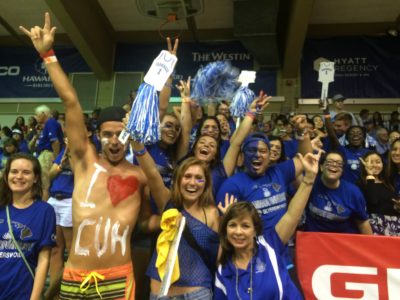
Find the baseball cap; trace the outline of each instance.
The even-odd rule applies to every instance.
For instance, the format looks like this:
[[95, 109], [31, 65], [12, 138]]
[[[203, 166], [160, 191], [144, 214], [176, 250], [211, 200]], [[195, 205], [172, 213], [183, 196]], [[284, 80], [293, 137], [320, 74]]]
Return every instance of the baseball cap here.
[[16, 128], [12, 130], [12, 134], [14, 134], [14, 133], [22, 135], [22, 131]]
[[337, 94], [333, 96], [332, 99], [334, 101], [343, 101], [347, 99], [341, 94]]

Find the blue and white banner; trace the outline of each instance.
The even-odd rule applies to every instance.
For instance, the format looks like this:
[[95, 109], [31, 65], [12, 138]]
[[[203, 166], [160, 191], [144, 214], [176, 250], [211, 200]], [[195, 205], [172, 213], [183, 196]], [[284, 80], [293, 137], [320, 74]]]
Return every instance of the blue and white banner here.
[[304, 45], [301, 66], [301, 83], [302, 81], [301, 94], [301, 98], [319, 98], [321, 91], [321, 83], [317, 81], [318, 77], [318, 66], [320, 61], [331, 61], [335, 62], [335, 81], [329, 85], [329, 97], [337, 93], [343, 94], [345, 97], [358, 98], [400, 98], [400, 77], [398, 73], [400, 70], [400, 39], [391, 37], [339, 37], [341, 38], [317, 39], [307, 39]]
[[[57, 97], [42, 60], [33, 48], [27, 47], [0, 47], [0, 98], [40, 98]], [[189, 75], [193, 78], [199, 67], [217, 60], [230, 60], [232, 64], [242, 70], [254, 70], [254, 59], [239, 42], [224, 42], [215, 44], [195, 43], [180, 43], [178, 51], [178, 61], [176, 69], [174, 84], [181, 79], [187, 79]], [[114, 68], [115, 72], [147, 72], [152, 62], [162, 49], [166, 49], [166, 43], [159, 43], [155, 44], [117, 44]], [[63, 68], [67, 73], [74, 72], [92, 72], [76, 48], [56, 48], [55, 52]], [[257, 94], [261, 89], [271, 95], [276, 95], [276, 70], [259, 70], [257, 73], [256, 82], [248, 86]], [[179, 96], [178, 90], [174, 89], [173, 96]]]
[[[35, 49], [27, 47], [0, 47], [0, 98], [41, 98], [58, 97], [54, 89], [49, 76], [42, 60]], [[76, 49], [72, 48], [56, 48], [55, 51], [60, 62], [66, 72], [90, 72], [90, 69]]]
[[[247, 51], [240, 42], [224, 42], [211, 44], [199, 43], [180, 43], [177, 55], [178, 59], [174, 77], [174, 84], [183, 79], [185, 80], [190, 76], [193, 78], [196, 74], [200, 66], [204, 66], [211, 62], [219, 60], [228, 60], [235, 66], [241, 70], [254, 70], [254, 59]], [[154, 59], [159, 54], [160, 50], [166, 48], [166, 44], [139, 44], [135, 45], [120, 44], [117, 48], [115, 64], [114, 70], [122, 72], [131, 71], [141, 71], [146, 72]], [[269, 94], [276, 95], [276, 71], [272, 70], [259, 70], [257, 73], [256, 82], [248, 86], [257, 94], [261, 89]], [[173, 96], [180, 96], [176, 88], [173, 92]]]

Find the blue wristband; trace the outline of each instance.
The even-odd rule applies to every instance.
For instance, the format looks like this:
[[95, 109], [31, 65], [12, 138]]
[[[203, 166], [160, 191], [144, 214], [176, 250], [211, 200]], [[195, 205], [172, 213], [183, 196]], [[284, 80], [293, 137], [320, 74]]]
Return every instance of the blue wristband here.
[[138, 151], [133, 150], [133, 154], [137, 157], [143, 156], [147, 151], [146, 147], [144, 147], [144, 148]]

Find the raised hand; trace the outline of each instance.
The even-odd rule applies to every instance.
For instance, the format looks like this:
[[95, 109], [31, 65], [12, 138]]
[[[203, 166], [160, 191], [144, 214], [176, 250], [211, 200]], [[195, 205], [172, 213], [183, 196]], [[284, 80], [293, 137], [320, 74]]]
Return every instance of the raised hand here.
[[180, 79], [180, 84], [177, 84], [176, 87], [179, 91], [182, 99], [189, 98], [190, 98], [190, 85], [191, 77], [189, 76], [187, 81], [181, 80]]
[[360, 157], [359, 159], [360, 161], [363, 165], [366, 171], [368, 177], [369, 176], [376, 176], [373, 173], [373, 167], [369, 160], [367, 161], [366, 161], [362, 158]]
[[256, 112], [258, 109], [259, 112], [263, 112], [269, 104], [269, 102], [272, 97], [266, 94], [265, 95], [263, 91], [260, 91], [259, 96], [253, 100], [253, 101], [250, 106], [250, 110], [254, 112]]
[[174, 45], [172, 49], [172, 46], [170, 37], [168, 37], [166, 38], [167, 42], [167, 45], [169, 53], [176, 56], [178, 48], [179, 43], [179, 39], [175, 39]]
[[315, 152], [316, 151], [322, 150], [324, 152], [322, 149], [323, 145], [322, 141], [321, 141], [319, 136], [316, 137], [310, 141], [311, 143], [312, 148]]
[[22, 26], [19, 26], [19, 29], [24, 33], [31, 39], [34, 46], [40, 55], [41, 54], [45, 53], [50, 50], [53, 46], [55, 33], [56, 31], [56, 27], [51, 27], [51, 21], [50, 16], [47, 11], [45, 14], [45, 22], [43, 28], [37, 26], [33, 27], [29, 30]]
[[308, 153], [304, 156], [299, 153], [297, 153], [297, 157], [298, 157], [302, 164], [305, 172], [305, 177], [307, 177], [313, 180], [314, 180], [317, 174], [318, 174], [319, 160], [323, 150], [319, 150], [317, 154]]
[[227, 192], [225, 196], [225, 201], [224, 205], [221, 203], [219, 203], [217, 207], [218, 207], [219, 211], [223, 214], [225, 214], [229, 206], [236, 202], [237, 202], [237, 198], [234, 197], [234, 195], [229, 195]]

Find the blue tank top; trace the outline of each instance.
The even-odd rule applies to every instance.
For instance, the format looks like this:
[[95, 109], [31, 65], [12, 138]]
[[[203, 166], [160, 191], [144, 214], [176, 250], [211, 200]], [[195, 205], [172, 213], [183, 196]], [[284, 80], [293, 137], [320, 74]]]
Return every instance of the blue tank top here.
[[[184, 210], [182, 210], [182, 214], [186, 217], [186, 225], [189, 229], [197, 243], [200, 247], [205, 256], [209, 258], [210, 267], [202, 258], [190, 245], [185, 239], [183, 235], [178, 250], [178, 255], [180, 270], [180, 279], [172, 285], [187, 287], [196, 286], [200, 286], [212, 289], [216, 267], [216, 262], [219, 244], [219, 240], [218, 233], [214, 231], [205, 224], [192, 216]], [[161, 281], [155, 264], [157, 259], [157, 252], [155, 249], [150, 264], [147, 270], [146, 275], [151, 278], [156, 280]]]

